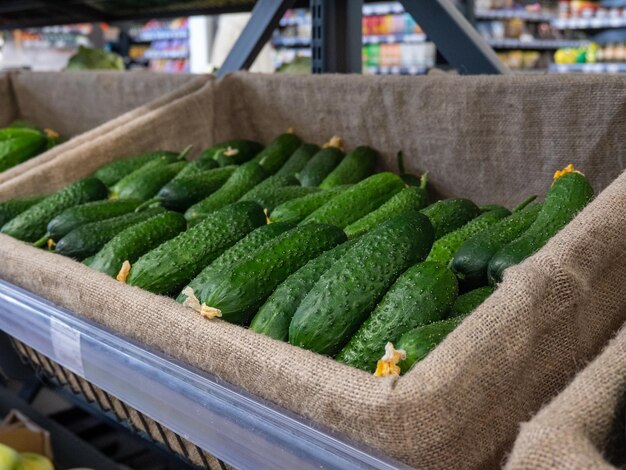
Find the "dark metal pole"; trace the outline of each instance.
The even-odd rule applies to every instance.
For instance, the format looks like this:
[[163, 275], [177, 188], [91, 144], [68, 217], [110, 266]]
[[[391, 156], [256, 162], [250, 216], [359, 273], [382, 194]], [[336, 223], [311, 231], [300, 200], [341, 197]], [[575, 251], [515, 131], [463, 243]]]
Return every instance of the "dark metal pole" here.
[[233, 48], [216, 74], [218, 78], [235, 71], [249, 68], [264, 45], [270, 38], [273, 31], [278, 25], [280, 20], [285, 13], [293, 4], [295, 0], [258, 0], [253, 9], [250, 19], [238, 39]]
[[504, 74], [509, 72], [508, 68], [503, 64], [492, 49], [450, 0], [400, 0], [405, 10], [412, 15], [415, 20], [435, 44], [452, 67], [457, 68], [461, 74]]
[[312, 17], [312, 73], [361, 73], [362, 67], [361, 61], [362, 53], [362, 0], [311, 0], [310, 5]]

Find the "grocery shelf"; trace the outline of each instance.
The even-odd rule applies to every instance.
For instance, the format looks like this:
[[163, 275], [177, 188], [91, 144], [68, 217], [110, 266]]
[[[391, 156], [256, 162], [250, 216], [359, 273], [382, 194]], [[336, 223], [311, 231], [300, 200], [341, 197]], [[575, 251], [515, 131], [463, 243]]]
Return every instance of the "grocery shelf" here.
[[156, 30], [152, 31], [148, 30], [141, 31], [137, 36], [136, 40], [142, 42], [150, 42], [160, 40], [183, 39], [188, 39], [188, 32], [185, 28], [180, 30]]
[[293, 37], [275, 36], [272, 40], [272, 44], [276, 47], [309, 47], [311, 44], [311, 37]]
[[55, 305], [51, 302], [4, 281], [0, 281], [0, 329], [111, 394], [217, 457], [236, 467], [250, 468], [297, 469], [341, 468], [403, 469], [408, 467], [345, 439], [229, 384], [214, 376], [182, 364], [161, 354], [114, 334]]
[[384, 2], [382, 3], [377, 3], [367, 4], [363, 5], [363, 15], [366, 16], [378, 15], [397, 14], [403, 13], [404, 9], [399, 2]]
[[600, 17], [582, 18], [554, 19], [552, 22], [552, 26], [558, 29], [602, 29], [626, 27], [626, 16], [617, 16], [615, 17]]
[[531, 12], [521, 9], [499, 9], [495, 10], [476, 10], [474, 14], [476, 19], [522, 19], [527, 21], [542, 22], [550, 22], [556, 18], [552, 14]]
[[586, 63], [582, 64], [551, 64], [549, 70], [550, 72], [557, 73], [571, 73], [575, 72], [588, 73], [626, 73], [626, 63]]
[[393, 43], [411, 43], [426, 42], [426, 35], [421, 33], [412, 33], [408, 34], [402, 33], [397, 34], [379, 35], [363, 35], [363, 43], [366, 44]]
[[428, 72], [428, 68], [415, 66], [411, 67], [387, 66], [381, 66], [377, 67], [367, 67], [368, 72], [371, 74], [375, 74], [382, 75], [386, 74], [407, 75], [423, 75]]
[[142, 58], [147, 60], [158, 59], [184, 59], [189, 57], [188, 51], [179, 51], [175, 50], [169, 51], [165, 50], [161, 51], [157, 50], [147, 50]]
[[530, 41], [515, 39], [487, 39], [487, 43], [495, 49], [518, 49], [541, 50], [554, 50], [562, 48], [572, 48], [581, 47], [590, 44], [590, 41], [584, 40], [567, 40], [547, 39], [543, 40], [537, 39]]

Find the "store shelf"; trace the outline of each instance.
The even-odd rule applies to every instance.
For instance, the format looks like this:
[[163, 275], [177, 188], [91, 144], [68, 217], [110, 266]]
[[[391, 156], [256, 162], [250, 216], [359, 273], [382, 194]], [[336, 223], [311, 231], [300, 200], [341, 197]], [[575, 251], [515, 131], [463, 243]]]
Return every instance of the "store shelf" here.
[[389, 74], [402, 75], [423, 75], [428, 72], [428, 68], [424, 67], [399, 67], [395, 66], [389, 67], [384, 67], [367, 67], [367, 69], [370, 74], [383, 75]]
[[310, 47], [311, 43], [310, 37], [289, 37], [275, 36], [272, 40], [272, 44], [276, 47]]
[[283, 27], [288, 26], [294, 26], [311, 25], [311, 16], [292, 16], [290, 17], [284, 17], [279, 21], [279, 25]]
[[137, 41], [144, 42], [150, 42], [160, 40], [183, 39], [188, 39], [188, 32], [185, 28], [180, 30], [153, 30], [155, 31], [145, 30], [141, 31], [137, 36]]
[[147, 50], [142, 58], [146, 60], [163, 59], [185, 59], [189, 57], [189, 51], [177, 51], [175, 50], [171, 51]]
[[381, 3], [377, 3], [365, 4], [363, 7], [363, 16], [381, 15], [394, 14], [399, 14], [404, 12], [402, 5], [398, 2], [383, 2]]
[[540, 22], [550, 22], [555, 19], [554, 15], [543, 13], [527, 12], [529, 11], [518, 9], [501, 9], [499, 10], [477, 10], [475, 13], [475, 18], [478, 19], [522, 19], [527, 21]]
[[421, 33], [406, 34], [400, 33], [401, 34], [378, 35], [363, 35], [363, 44], [395, 43], [411, 43], [426, 42], [426, 35]]
[[524, 41], [517, 39], [487, 39], [487, 43], [495, 49], [518, 49], [541, 50], [555, 50], [560, 48], [577, 47], [581, 47], [589, 44], [591, 41], [583, 40], [553, 40], [549, 39], [543, 40], [538, 39], [530, 41]]
[[626, 27], [626, 17], [620, 16], [618, 17], [609, 17], [599, 18], [595, 17], [589, 18], [580, 18], [558, 19], [552, 20], [552, 26], [558, 29], [602, 29]]
[[586, 73], [626, 73], [626, 63], [587, 63], [583, 64], [551, 64], [549, 70], [550, 72], [557, 73], [571, 73], [575, 72]]
[[189, 367], [107, 331], [56, 306], [50, 302], [4, 281], [0, 281], [0, 324], [2, 330], [101, 388], [219, 458], [238, 468], [309, 469], [388, 469], [409, 467], [350, 442], [335, 434], [321, 430], [316, 425], [249, 394], [211, 375]]

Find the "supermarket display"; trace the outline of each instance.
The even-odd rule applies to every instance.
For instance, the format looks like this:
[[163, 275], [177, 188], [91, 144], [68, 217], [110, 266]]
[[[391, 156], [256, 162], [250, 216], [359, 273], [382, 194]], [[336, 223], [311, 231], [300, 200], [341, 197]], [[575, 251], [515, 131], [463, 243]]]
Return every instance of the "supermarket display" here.
[[150, 70], [160, 72], [181, 73], [190, 71], [189, 60], [189, 39], [188, 18], [178, 18], [170, 20], [151, 20], [142, 25], [131, 28], [129, 34], [132, 42], [128, 53], [131, 60], [131, 65], [140, 67], [147, 66]]
[[79, 46], [78, 51], [68, 59], [66, 70], [124, 70], [124, 63], [122, 57], [112, 52], [108, 52], [101, 49], [93, 48], [88, 48], [83, 46]]

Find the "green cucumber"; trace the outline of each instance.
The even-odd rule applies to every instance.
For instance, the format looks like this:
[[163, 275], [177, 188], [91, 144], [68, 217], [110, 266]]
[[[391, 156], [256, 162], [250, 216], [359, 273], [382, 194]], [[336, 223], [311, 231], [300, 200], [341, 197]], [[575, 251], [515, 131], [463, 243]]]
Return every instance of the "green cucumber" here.
[[369, 177], [333, 198], [308, 216], [300, 223], [329, 223], [343, 228], [348, 226], [379, 207], [404, 188], [404, 184], [401, 178], [393, 173], [384, 172]]
[[318, 145], [310, 143], [304, 143], [291, 155], [287, 161], [279, 170], [275, 175], [295, 177], [305, 166], [308, 162], [316, 153], [320, 151], [320, 147]]
[[131, 226], [123, 230], [106, 243], [93, 257], [89, 266], [114, 278], [118, 274], [125, 260], [132, 264], [142, 255], [182, 232], [186, 229], [186, 221], [182, 215], [174, 212], [165, 212], [153, 216], [146, 220]]
[[255, 141], [238, 139], [222, 142], [203, 151], [199, 160], [214, 160], [221, 166], [238, 165], [246, 162], [252, 159], [263, 150], [263, 145]]
[[284, 133], [277, 137], [258, 154], [254, 157], [253, 161], [257, 162], [261, 167], [269, 173], [272, 174], [276, 173], [284, 164], [295, 151], [299, 148], [302, 143], [301, 139], [294, 134], [290, 133]]
[[5, 128], [0, 130], [0, 172], [4, 171], [25, 161], [35, 156], [45, 150], [47, 145], [46, 134], [36, 129], [22, 128]]
[[471, 220], [477, 217], [480, 213], [480, 209], [471, 201], [467, 199], [446, 199], [437, 202], [421, 210], [421, 212], [429, 218], [435, 229], [435, 239], [438, 239], [447, 234], [461, 227]]
[[282, 187], [299, 184], [296, 178], [292, 176], [286, 176], [272, 175], [262, 181], [255, 186], [243, 195], [239, 200], [250, 200], [255, 201], [257, 197], [264, 194], [269, 189]]
[[489, 204], [487, 205], [479, 206], [480, 211], [481, 213], [485, 213], [496, 209], [507, 209], [502, 206], [497, 204]]
[[488, 281], [487, 272], [489, 262], [497, 251], [520, 236], [529, 228], [536, 218], [541, 208], [541, 204], [535, 204], [517, 212], [513, 212], [512, 215], [496, 223], [465, 241], [457, 251], [451, 264], [451, 268], [458, 278], [461, 285], [467, 290], [487, 285]]
[[45, 234], [48, 222], [54, 217], [70, 207], [87, 202], [107, 198], [107, 188], [101, 181], [95, 178], [86, 178], [67, 186], [63, 189], [49, 196], [18, 215], [2, 227], [1, 232], [23, 241], [34, 242], [38, 240]]
[[573, 171], [556, 178], [547, 194], [542, 207], [533, 224], [519, 237], [499, 250], [489, 262], [488, 271], [489, 282], [493, 284], [501, 282], [504, 270], [523, 261], [544, 246], [546, 242], [565, 226], [589, 203], [593, 196], [593, 190], [585, 176], [572, 170]]
[[426, 260], [440, 263], [447, 267], [450, 264], [460, 246], [471, 237], [483, 231], [490, 226], [512, 214], [507, 209], [500, 207], [480, 215], [460, 228], [442, 237], [435, 242]]
[[178, 152], [162, 151], [154, 151], [135, 156], [123, 158], [102, 166], [95, 172], [93, 176], [99, 179], [108, 187], [110, 187], [128, 175], [144, 166], [148, 162], [165, 157], [168, 162], [174, 162], [178, 157]]
[[143, 288], [153, 293], [162, 294], [176, 293], [193, 279], [205, 267], [226, 250], [251, 231], [267, 222], [262, 207], [252, 202], [246, 201], [235, 203], [213, 212], [198, 224], [140, 257], [132, 267], [126, 281], [128, 284]]
[[[293, 223], [286, 222], [264, 225], [252, 231], [224, 252], [210, 264], [203, 269], [188, 285], [193, 291], [198, 293], [202, 286], [208, 283], [217, 276], [222, 276], [221, 272], [232, 267], [248, 255], [258, 250], [267, 242], [279, 235], [294, 227]], [[179, 303], [183, 303], [187, 297], [182, 291], [176, 299]]]
[[219, 314], [222, 319], [233, 323], [246, 324], [271, 293], [289, 276], [309, 261], [346, 240], [345, 234], [338, 227], [324, 224], [308, 224], [310, 225], [296, 227], [271, 240], [224, 273], [223, 277], [204, 285], [200, 292], [199, 301]]
[[409, 212], [391, 219], [358, 239], [348, 252], [325, 273], [321, 277], [302, 301], [295, 313], [289, 328], [289, 343], [329, 356], [337, 353], [350, 339], [355, 332], [367, 318], [379, 300], [402, 272], [414, 263], [424, 259], [430, 250], [434, 237], [433, 227], [428, 219], [418, 212]]
[[320, 192], [322, 190], [315, 187], [287, 186], [284, 187], [270, 188], [258, 194], [253, 200], [263, 206], [265, 210], [269, 213], [281, 204], [304, 196]]
[[60, 214], [51, 219], [47, 226], [47, 232], [34, 246], [42, 246], [50, 239], [56, 242], [76, 228], [85, 224], [115, 217], [132, 212], [139, 206], [140, 201], [130, 200], [105, 200], [88, 202], [77, 206], [71, 207], [65, 210]]
[[313, 156], [300, 172], [297, 176], [302, 186], [318, 186], [339, 164], [345, 156], [344, 152], [335, 147], [328, 147], [321, 150]]
[[237, 168], [226, 182], [216, 191], [209, 196], [197, 203], [191, 206], [185, 213], [185, 217], [191, 225], [196, 223], [204, 217], [213, 212], [239, 200], [245, 194], [268, 176], [267, 173], [258, 163], [252, 161], [244, 164]]
[[426, 206], [428, 197], [424, 188], [411, 186], [400, 191], [377, 209], [367, 214], [345, 228], [345, 231], [349, 239], [355, 238], [374, 228], [387, 219], [411, 210], [419, 210]]
[[82, 225], [70, 232], [58, 241], [54, 248], [56, 253], [76, 259], [81, 260], [97, 253], [105, 244], [122, 231], [131, 226], [148, 219], [159, 213], [164, 212], [163, 208], [156, 208], [138, 212], [127, 213], [123, 215]]
[[359, 146], [347, 154], [333, 171], [324, 178], [319, 187], [323, 189], [328, 189], [338, 186], [357, 183], [362, 180], [373, 174], [378, 156], [378, 152], [367, 146]]
[[352, 186], [346, 185], [326, 190], [314, 192], [283, 203], [279, 205], [271, 212], [270, 216], [271, 222], [286, 221], [288, 220], [297, 223], [301, 221], [317, 209], [328, 202], [336, 196]]
[[428, 172], [424, 173], [421, 177], [413, 174], [408, 173], [405, 171], [403, 151], [399, 151], [397, 154], [397, 162], [400, 176], [403, 180], [407, 186], [425, 187], [425, 182], [427, 178]]
[[449, 316], [450, 318], [457, 317], [464, 317], [470, 314], [486, 300], [493, 292], [494, 288], [490, 286], [485, 286], [470, 291], [462, 295], [458, 296], [451, 309]]
[[81, 263], [87, 266], [91, 266], [90, 265], [94, 258], [94, 256], [89, 256], [91, 257], [85, 258], [85, 259], [81, 261]]
[[166, 208], [179, 211], [184, 211], [192, 205], [207, 197], [224, 185], [237, 168], [236, 166], [233, 165], [204, 171], [194, 174], [183, 176], [178, 175], [168, 183], [160, 189], [156, 197], [161, 203]]
[[119, 198], [119, 194], [123, 192], [127, 192], [125, 188], [129, 187], [134, 188], [138, 183], [143, 181], [145, 173], [150, 172], [157, 168], [162, 168], [179, 161], [180, 153], [173, 156], [169, 153], [166, 153], [145, 163], [139, 168], [128, 174], [118, 181], [113, 185], [109, 187], [111, 198]]
[[205, 171], [217, 168], [218, 164], [212, 159], [206, 159], [202, 160], [198, 159], [198, 160], [191, 161], [170, 181], [180, 178], [197, 174], [201, 173]]
[[46, 196], [31, 196], [33, 197], [16, 198], [6, 201], [0, 203], [0, 228], [21, 213], [43, 200]]
[[458, 295], [458, 284], [454, 275], [448, 268], [437, 263], [426, 261], [413, 266], [403, 273], [391, 287], [369, 317], [341, 351], [336, 358], [340, 362], [368, 371], [374, 372], [378, 361], [381, 357], [387, 342], [396, 343], [404, 333], [416, 327], [442, 320], [446, 317]]
[[343, 256], [355, 241], [347, 241], [311, 260], [282, 282], [261, 307], [252, 320], [250, 326], [251, 330], [282, 341], [287, 341], [289, 334], [289, 326], [296, 310], [304, 298], [323, 274], [331, 268], [333, 264]]
[[[407, 358], [399, 362], [399, 364], [402, 373], [406, 373], [412, 368], [414, 364], [422, 360], [454, 330], [462, 321], [464, 317], [455, 317], [418, 327], [404, 334], [399, 340], [395, 346], [396, 349], [405, 351]], [[380, 358], [385, 353], [384, 348], [380, 352]]]
[[128, 182], [123, 187], [119, 188], [112, 195], [112, 199], [137, 199], [142, 201], [146, 201], [154, 197], [159, 191], [164, 186], [188, 165], [187, 161], [183, 161], [161, 166], [156, 166], [147, 170], [143, 170], [140, 176]]

